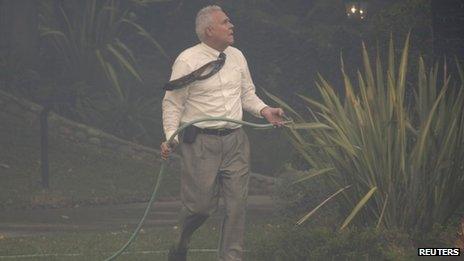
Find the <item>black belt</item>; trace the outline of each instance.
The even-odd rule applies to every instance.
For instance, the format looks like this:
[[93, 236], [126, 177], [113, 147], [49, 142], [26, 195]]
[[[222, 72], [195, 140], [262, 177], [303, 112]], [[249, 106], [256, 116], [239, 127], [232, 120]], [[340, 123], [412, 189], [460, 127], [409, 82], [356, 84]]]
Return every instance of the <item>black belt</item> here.
[[210, 135], [223, 136], [225, 136], [232, 133], [240, 128], [231, 129], [227, 128], [213, 129], [204, 128], [206, 129], [198, 128], [198, 133]]

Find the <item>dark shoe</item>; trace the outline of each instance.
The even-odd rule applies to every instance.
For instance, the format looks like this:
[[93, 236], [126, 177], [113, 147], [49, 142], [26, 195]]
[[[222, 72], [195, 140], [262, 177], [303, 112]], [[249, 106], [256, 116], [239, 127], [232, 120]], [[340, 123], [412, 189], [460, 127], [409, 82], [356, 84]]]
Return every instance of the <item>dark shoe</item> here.
[[187, 249], [179, 249], [175, 246], [174, 246], [172, 247], [171, 247], [168, 253], [168, 261], [186, 261], [187, 251]]

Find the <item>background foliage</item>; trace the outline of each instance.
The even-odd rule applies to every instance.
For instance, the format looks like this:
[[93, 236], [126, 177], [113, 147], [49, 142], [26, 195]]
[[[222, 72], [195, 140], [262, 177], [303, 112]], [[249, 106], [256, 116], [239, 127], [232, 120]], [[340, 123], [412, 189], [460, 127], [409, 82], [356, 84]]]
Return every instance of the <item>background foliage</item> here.
[[[368, 45], [383, 45], [391, 34], [402, 35], [412, 28], [411, 38], [417, 43], [411, 53], [424, 53], [426, 60], [431, 50], [430, 13], [430, 2], [425, 0], [391, 1], [370, 0], [368, 18], [363, 23], [345, 19], [345, 2], [340, 0], [288, 1], [267, 0], [209, 1], [204, 0], [192, 1], [175, 0], [137, 1], [108, 0], [102, 1], [49, 0], [38, 2], [37, 10], [40, 18], [36, 25], [36, 30], [41, 29], [41, 37], [37, 66], [25, 70], [20, 61], [6, 60], [6, 55], [0, 55], [2, 72], [9, 72], [2, 77], [0, 86], [9, 91], [42, 102], [51, 97], [60, 101], [53, 104], [54, 110], [68, 117], [97, 126], [124, 138], [157, 147], [162, 138], [160, 103], [163, 95], [161, 87], [169, 77], [171, 64], [180, 51], [197, 43], [193, 28], [196, 11], [208, 4], [219, 4], [225, 9], [235, 25], [236, 37], [236, 46], [246, 54], [258, 92], [263, 97], [261, 87], [283, 98], [298, 109], [299, 104], [295, 93], [304, 91], [311, 96], [319, 98], [314, 83], [317, 72], [323, 73], [336, 87], [343, 81], [338, 67], [340, 51], [344, 54], [345, 64], [361, 64], [358, 54], [361, 39]], [[276, 173], [292, 156], [292, 149], [279, 132], [270, 131], [263, 133], [250, 132], [253, 154], [253, 170], [265, 173]]]
[[[464, 71], [457, 63], [458, 79], [451, 79], [445, 63], [442, 78], [438, 77], [438, 64], [428, 69], [421, 57], [418, 62], [417, 77], [409, 77], [408, 72], [409, 38], [408, 36], [399, 60], [395, 59], [393, 41], [390, 42], [388, 59], [385, 63], [378, 54], [372, 67], [367, 50], [363, 49], [363, 72], [357, 71], [357, 85], [347, 73], [342, 59], [342, 72], [344, 76], [344, 97], [336, 93], [332, 85], [321, 76], [316, 84], [322, 97], [320, 102], [306, 96], [300, 95], [312, 115], [309, 122], [318, 122], [327, 126], [325, 130], [309, 129], [303, 132], [290, 129], [290, 138], [295, 148], [308, 165], [310, 169], [295, 182], [310, 182], [310, 179], [323, 178], [331, 191], [335, 192], [312, 211], [300, 219], [297, 223], [302, 225], [320, 207], [340, 194], [342, 212], [347, 216], [339, 229], [345, 229], [353, 220], [358, 226], [384, 227], [388, 229], [402, 229], [413, 234], [423, 231], [429, 231], [435, 223], [443, 224], [462, 207], [464, 192], [463, 152], [464, 136]], [[294, 111], [297, 121], [305, 122], [305, 118]], [[407, 97], [407, 88], [413, 93], [413, 97]], [[289, 106], [274, 98], [284, 106]], [[408, 77], [413, 81], [407, 84]]]

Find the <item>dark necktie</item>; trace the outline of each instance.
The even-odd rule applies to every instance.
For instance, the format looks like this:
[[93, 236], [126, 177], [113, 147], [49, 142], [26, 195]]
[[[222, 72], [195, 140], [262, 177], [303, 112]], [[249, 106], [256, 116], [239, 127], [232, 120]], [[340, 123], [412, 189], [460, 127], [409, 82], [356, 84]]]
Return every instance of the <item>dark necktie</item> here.
[[[165, 90], [170, 90], [179, 89], [195, 81], [207, 79], [215, 74], [222, 68], [224, 64], [226, 59], [226, 55], [222, 52], [218, 55], [218, 59], [207, 63], [199, 68], [188, 74], [182, 77], [168, 82], [163, 88]], [[205, 73], [205, 71], [210, 68], [212, 69], [209, 72]]]

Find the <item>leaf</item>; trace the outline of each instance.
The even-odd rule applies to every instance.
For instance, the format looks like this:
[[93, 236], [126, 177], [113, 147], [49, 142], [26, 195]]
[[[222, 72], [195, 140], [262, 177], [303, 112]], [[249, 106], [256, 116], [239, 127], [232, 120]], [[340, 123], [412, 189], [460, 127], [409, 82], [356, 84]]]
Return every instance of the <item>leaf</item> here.
[[121, 49], [125, 51], [126, 53], [130, 58], [133, 64], [137, 63], [136, 62], [134, 55], [131, 49], [128, 48], [130, 47], [128, 47], [122, 42], [117, 38], [115, 39], [116, 43], [116, 47], [117, 46]]
[[293, 146], [298, 152], [309, 164], [314, 165], [315, 163], [311, 157], [305, 150], [303, 146], [298, 139], [301, 139], [298, 134], [295, 130], [289, 129], [293, 136], [289, 134], [287, 134], [289, 138], [290, 142]]
[[162, 46], [142, 27], [136, 23], [127, 19], [124, 18], [120, 20], [122, 22], [132, 26], [138, 30], [138, 34], [142, 36], [144, 36], [144, 38], [149, 40], [153, 45], [155, 45], [162, 55], [167, 59], [169, 59], [169, 57]]
[[368, 201], [372, 196], [377, 189], [377, 187], [374, 187], [369, 190], [369, 191], [357, 204], [346, 219], [345, 220], [340, 228], [340, 230], [343, 230], [352, 220], [361, 209]]
[[308, 130], [321, 129], [332, 130], [333, 128], [325, 124], [316, 122], [317, 123], [296, 123], [289, 125], [290, 128], [295, 129], [303, 129]]
[[138, 81], [142, 82], [142, 80], [140, 76], [131, 63], [118, 51], [111, 45], [107, 43], [107, 47], [110, 52], [119, 60], [120, 64], [128, 70]]
[[276, 96], [267, 91], [263, 88], [261, 88], [266, 95], [273, 100], [278, 104], [284, 108], [286, 110], [297, 116], [300, 121], [304, 121], [303, 120], [302, 116], [295, 111], [286, 103], [282, 100]]
[[124, 100], [124, 95], [121, 87], [116, 73], [113, 67], [110, 63], [106, 63], [106, 66], [109, 73], [110, 80], [115, 88], [121, 101]]
[[330, 196], [322, 202], [312, 210], [299, 220], [298, 220], [296, 224], [299, 225], [303, 224], [306, 220], [310, 218], [315, 212], [333, 198], [342, 192], [352, 186], [350, 185], [340, 189], [336, 192]]
[[420, 131], [421, 132], [417, 143], [413, 163], [416, 168], [419, 167], [421, 161], [425, 152], [425, 147], [427, 142], [427, 138], [431, 129], [432, 120], [434, 116], [440, 102], [444, 96], [448, 88], [447, 89], [448, 85], [447, 82], [446, 82], [439, 95], [435, 101], [423, 126]]
[[40, 34], [41, 37], [50, 36], [58, 36], [62, 37], [66, 39], [66, 35], [62, 32], [57, 30], [47, 29], [49, 28], [45, 29], [44, 27], [44, 29]]
[[391, 32], [390, 38], [388, 52], [388, 71], [387, 69], [388, 74], [387, 76], [391, 83], [390, 87], [391, 86], [396, 86], [395, 77], [394, 78], [395, 70], [395, 57], [394, 53], [395, 53], [392, 33]]
[[379, 228], [380, 225], [383, 217], [384, 215], [388, 200], [388, 193], [385, 198], [381, 213], [377, 223], [376, 228]]
[[409, 49], [410, 33], [408, 33], [405, 42], [400, 61], [400, 64], [398, 70], [398, 78], [397, 82], [399, 90], [401, 96], [404, 96], [405, 87], [406, 81], [407, 69], [408, 59]]
[[315, 101], [315, 100], [310, 99], [310, 98], [300, 94], [297, 94], [298, 98], [299, 97], [310, 104], [311, 105], [313, 105], [317, 107], [323, 111], [327, 112], [330, 110], [327, 107], [320, 103]]

